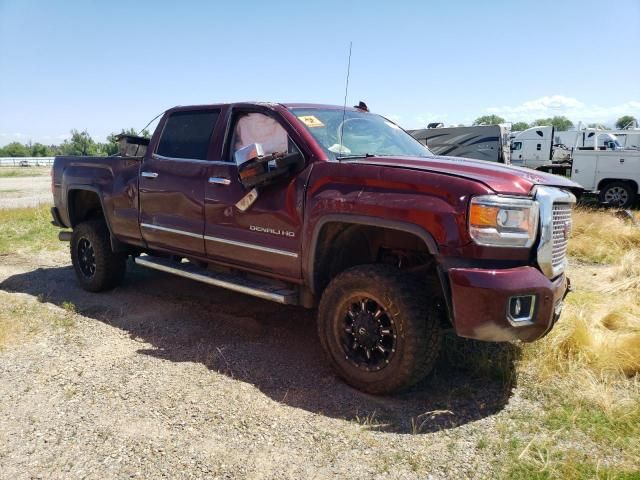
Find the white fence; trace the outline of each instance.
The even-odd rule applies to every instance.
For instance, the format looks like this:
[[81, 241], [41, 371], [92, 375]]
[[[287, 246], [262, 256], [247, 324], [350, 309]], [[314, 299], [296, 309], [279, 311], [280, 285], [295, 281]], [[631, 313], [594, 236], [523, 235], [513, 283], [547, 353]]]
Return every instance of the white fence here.
[[0, 157], [0, 167], [19, 167], [42, 166], [52, 166], [55, 157]]

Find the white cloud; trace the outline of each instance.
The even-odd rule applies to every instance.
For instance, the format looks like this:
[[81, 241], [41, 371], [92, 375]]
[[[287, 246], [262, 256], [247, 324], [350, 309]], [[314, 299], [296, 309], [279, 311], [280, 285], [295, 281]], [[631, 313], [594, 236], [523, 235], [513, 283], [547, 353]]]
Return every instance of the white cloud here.
[[610, 123], [622, 115], [628, 114], [636, 116], [640, 115], [640, 101], [631, 100], [624, 103], [607, 107], [593, 104], [586, 104], [574, 98], [560, 95], [554, 95], [526, 101], [519, 105], [486, 108], [487, 113], [496, 114], [504, 117], [509, 121], [530, 121], [541, 118], [559, 115], [564, 115], [576, 123], [580, 121], [587, 122], [597, 122]]

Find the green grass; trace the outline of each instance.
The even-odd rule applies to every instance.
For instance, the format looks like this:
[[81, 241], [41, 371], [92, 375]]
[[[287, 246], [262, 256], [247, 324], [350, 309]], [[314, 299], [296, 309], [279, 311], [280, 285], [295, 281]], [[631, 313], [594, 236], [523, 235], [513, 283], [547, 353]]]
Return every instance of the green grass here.
[[592, 462], [590, 458], [576, 451], [571, 451], [566, 454], [558, 456], [550, 452], [546, 445], [533, 445], [531, 448], [537, 458], [527, 461], [517, 461], [503, 473], [502, 478], [517, 480], [546, 480], [551, 479], [574, 480], [592, 479], [605, 480], [640, 480], [640, 472], [612, 467]]
[[638, 449], [640, 438], [638, 434], [637, 411], [628, 416], [607, 415], [602, 409], [594, 405], [578, 404], [569, 391], [561, 390], [538, 399], [546, 406], [542, 415], [527, 417], [514, 414], [500, 419], [495, 429], [500, 433], [500, 439], [489, 443], [484, 449], [487, 453], [493, 452], [497, 458], [494, 465], [494, 474], [496, 478], [523, 480], [528, 479], [631, 479], [640, 480], [640, 469]]
[[[613, 415], [609, 415], [602, 409], [583, 401], [572, 404], [562, 402], [548, 411], [545, 416], [544, 421], [545, 425], [552, 430], [567, 429], [576, 429], [582, 432], [592, 439], [600, 444], [612, 447], [619, 446], [632, 446], [632, 439], [640, 440], [640, 399], [634, 406], [630, 406], [629, 411]], [[640, 451], [637, 451], [638, 457], [640, 459]]]
[[6, 255], [24, 251], [31, 252], [60, 248], [60, 243], [57, 238], [59, 229], [51, 224], [51, 216], [49, 206], [38, 206], [40, 207], [0, 210], [0, 255]]
[[52, 167], [22, 167], [18, 168], [8, 167], [0, 167], [0, 178], [25, 177], [42, 176], [49, 175]]

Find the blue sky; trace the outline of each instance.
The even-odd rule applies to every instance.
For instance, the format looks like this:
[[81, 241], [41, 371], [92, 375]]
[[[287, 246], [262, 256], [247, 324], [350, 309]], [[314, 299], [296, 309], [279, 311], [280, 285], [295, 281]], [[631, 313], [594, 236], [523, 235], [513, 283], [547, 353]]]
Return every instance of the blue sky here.
[[140, 128], [158, 113], [174, 105], [245, 100], [296, 101], [342, 104], [349, 42], [354, 41], [348, 104], [365, 100], [373, 111], [389, 116], [406, 128], [423, 127], [427, 122], [468, 123], [481, 114], [498, 113], [510, 121], [529, 120], [564, 113], [576, 122], [608, 122], [627, 112], [640, 118], [640, 0], [622, 0], [615, 2], [573, 1], [374, 1], [187, 1], [58, 1], [0, 0], [0, 145], [16, 140], [61, 143], [71, 128], [86, 129], [99, 141], [109, 133], [130, 126]]

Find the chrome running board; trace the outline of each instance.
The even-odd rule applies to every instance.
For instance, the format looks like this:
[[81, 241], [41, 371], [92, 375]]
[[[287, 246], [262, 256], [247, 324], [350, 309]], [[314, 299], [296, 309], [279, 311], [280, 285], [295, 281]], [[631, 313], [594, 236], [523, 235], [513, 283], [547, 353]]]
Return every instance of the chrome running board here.
[[170, 259], [148, 256], [136, 256], [134, 260], [136, 264], [149, 268], [180, 276], [211, 285], [283, 304], [298, 304], [298, 298], [295, 291], [280, 286], [258, 281], [229, 273], [215, 272], [203, 269], [191, 263], [178, 263]]

